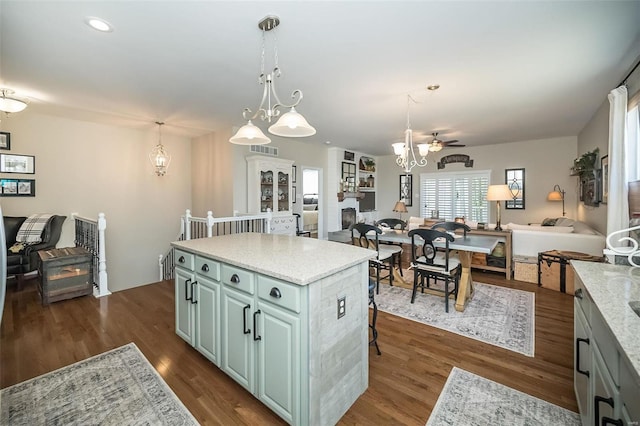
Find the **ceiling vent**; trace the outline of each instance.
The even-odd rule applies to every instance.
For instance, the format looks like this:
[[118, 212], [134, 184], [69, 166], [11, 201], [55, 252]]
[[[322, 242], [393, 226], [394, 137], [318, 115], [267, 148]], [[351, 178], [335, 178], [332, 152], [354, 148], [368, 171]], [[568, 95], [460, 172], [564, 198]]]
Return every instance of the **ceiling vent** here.
[[251, 145], [250, 148], [250, 152], [263, 154], [276, 157], [278, 156], [278, 149], [277, 147], [262, 145]]

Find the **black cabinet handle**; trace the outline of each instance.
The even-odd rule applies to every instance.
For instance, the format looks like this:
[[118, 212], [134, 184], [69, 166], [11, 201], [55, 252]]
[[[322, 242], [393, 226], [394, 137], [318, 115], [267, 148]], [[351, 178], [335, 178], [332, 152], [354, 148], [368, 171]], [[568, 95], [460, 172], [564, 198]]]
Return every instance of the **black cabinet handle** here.
[[580, 343], [583, 342], [589, 345], [590, 341], [587, 337], [586, 339], [582, 338], [577, 338], [576, 341], [576, 362], [575, 360], [576, 367], [575, 367], [577, 372], [587, 376], [588, 378], [590, 375], [589, 371], [580, 369]]
[[253, 314], [253, 325], [254, 329], [253, 338], [254, 341], [258, 341], [261, 340], [261, 336], [256, 335], [257, 327], [257, 314], [258, 316], [261, 312], [262, 311], [258, 310]]
[[[613, 398], [606, 398], [596, 395], [594, 398], [594, 406], [595, 410], [594, 421], [595, 421], [594, 425], [596, 426], [600, 426], [601, 422], [600, 423], [599, 404], [601, 402], [608, 404], [613, 410], [614, 406], [614, 402]], [[604, 421], [604, 417], [602, 420]]]
[[198, 302], [194, 297], [194, 285], [198, 284], [197, 283], [197, 281], [195, 281], [191, 283], [191, 298], [192, 304], [197, 304]]
[[203, 266], [201, 268], [202, 271], [205, 272], [209, 272], [209, 268], [208, 264], [203, 264]]
[[583, 299], [583, 291], [580, 287], [579, 289], [576, 289], [574, 293], [574, 296], [579, 299]]
[[621, 419], [617, 419], [615, 420], [605, 416], [603, 418], [602, 416], [602, 421], [601, 426], [606, 426], [604, 425], [610, 424], [618, 426], [624, 426], [623, 422]]
[[282, 297], [282, 295], [279, 289], [275, 287], [273, 287], [270, 291], [270, 296], [278, 299]]
[[178, 260], [180, 263], [185, 263], [185, 259], [184, 256], [180, 256]]
[[238, 275], [237, 274], [233, 274], [230, 279], [231, 283], [238, 284], [240, 281], [240, 279]]
[[188, 301], [192, 299], [188, 297], [188, 286], [191, 281], [191, 279], [186, 279], [184, 283], [185, 285], [184, 287], [185, 299], [186, 300]]
[[250, 334], [251, 332], [251, 330], [247, 328], [247, 312], [250, 308], [250, 305], [246, 305], [243, 309], [243, 334]]

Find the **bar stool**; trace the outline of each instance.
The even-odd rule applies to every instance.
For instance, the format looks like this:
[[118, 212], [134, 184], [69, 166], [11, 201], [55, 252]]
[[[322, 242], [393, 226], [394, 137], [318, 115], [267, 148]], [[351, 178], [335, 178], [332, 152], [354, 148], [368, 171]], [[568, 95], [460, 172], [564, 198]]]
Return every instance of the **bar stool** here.
[[368, 289], [369, 293], [369, 305], [373, 305], [373, 312], [371, 324], [370, 323], [369, 327], [372, 331], [372, 338], [369, 343], [375, 345], [376, 349], [378, 355], [382, 355], [378, 345], [377, 340], [378, 333], [376, 327], [378, 308], [377, 310], [377, 305], [375, 302], [374, 293], [375, 295], [376, 282], [369, 278], [369, 285]]

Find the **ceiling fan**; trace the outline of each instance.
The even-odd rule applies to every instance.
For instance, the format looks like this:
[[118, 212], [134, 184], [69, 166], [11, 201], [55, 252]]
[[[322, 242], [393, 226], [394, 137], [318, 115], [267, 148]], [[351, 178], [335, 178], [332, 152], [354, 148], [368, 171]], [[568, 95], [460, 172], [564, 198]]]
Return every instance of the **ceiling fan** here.
[[432, 133], [433, 139], [429, 144], [429, 152], [437, 152], [446, 147], [464, 147], [467, 145], [461, 144], [457, 144], [458, 140], [443, 141], [437, 138], [438, 132]]

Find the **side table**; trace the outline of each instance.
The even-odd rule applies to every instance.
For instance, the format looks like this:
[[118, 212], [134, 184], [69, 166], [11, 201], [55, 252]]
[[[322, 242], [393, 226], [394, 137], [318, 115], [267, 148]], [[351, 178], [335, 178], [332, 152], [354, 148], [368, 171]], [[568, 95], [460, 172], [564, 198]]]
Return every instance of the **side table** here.
[[91, 253], [81, 247], [72, 247], [38, 251], [40, 260], [38, 289], [41, 296], [42, 304], [46, 305], [52, 302], [92, 294], [93, 289], [92, 278], [93, 261]]
[[506, 280], [512, 280], [512, 230], [506, 230], [499, 231], [495, 230], [484, 230], [472, 229], [471, 234], [482, 235], [495, 236], [505, 243], [505, 267], [494, 266], [478, 264], [474, 262], [475, 258], [472, 258], [472, 263], [471, 267], [481, 269], [505, 273]]

